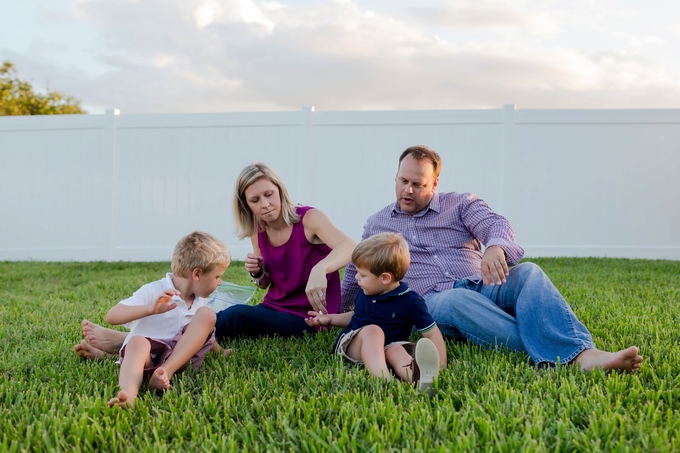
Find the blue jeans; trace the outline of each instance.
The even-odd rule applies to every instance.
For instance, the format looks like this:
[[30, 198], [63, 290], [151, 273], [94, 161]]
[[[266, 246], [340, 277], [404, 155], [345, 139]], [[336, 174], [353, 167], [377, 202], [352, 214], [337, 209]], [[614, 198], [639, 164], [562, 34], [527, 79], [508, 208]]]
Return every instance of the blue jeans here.
[[217, 313], [216, 329], [215, 334], [218, 341], [230, 338], [244, 337], [249, 338], [278, 335], [284, 337], [301, 336], [305, 333], [316, 333], [316, 328], [307, 325], [302, 317], [277, 311], [266, 307], [261, 304], [254, 306], [238, 304]]
[[505, 284], [492, 286], [464, 279], [457, 281], [453, 289], [431, 294], [425, 299], [428, 309], [444, 335], [460, 339], [466, 339], [476, 344], [487, 347], [503, 346], [516, 351], [526, 351], [537, 366], [552, 365], [569, 363], [584, 350], [594, 348], [591, 334], [577, 317], [545, 273], [535, 264], [527, 262], [518, 265], [510, 270]]

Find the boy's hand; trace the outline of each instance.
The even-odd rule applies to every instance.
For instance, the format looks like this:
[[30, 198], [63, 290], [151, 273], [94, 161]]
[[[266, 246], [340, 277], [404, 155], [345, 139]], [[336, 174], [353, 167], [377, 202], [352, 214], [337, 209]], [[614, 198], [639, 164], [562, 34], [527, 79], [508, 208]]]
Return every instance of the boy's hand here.
[[330, 324], [332, 319], [332, 316], [328, 314], [322, 314], [315, 311], [308, 311], [308, 315], [310, 315], [310, 318], [306, 318], [305, 321], [309, 326], [326, 326]]
[[181, 293], [175, 289], [166, 289], [158, 298], [155, 303], [152, 307], [152, 314], [158, 314], [167, 312], [177, 307], [177, 301], [172, 302], [172, 297], [176, 295], [180, 297]]

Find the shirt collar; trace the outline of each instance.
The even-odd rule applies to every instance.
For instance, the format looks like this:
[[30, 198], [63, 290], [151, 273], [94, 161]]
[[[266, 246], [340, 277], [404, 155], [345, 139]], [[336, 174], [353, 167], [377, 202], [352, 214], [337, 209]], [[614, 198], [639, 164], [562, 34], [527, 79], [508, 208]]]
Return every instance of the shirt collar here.
[[162, 281], [163, 289], [175, 289], [172, 279], [174, 275], [172, 272], [168, 272], [165, 277], [160, 281]]
[[[430, 210], [440, 213], [441, 205], [439, 196], [439, 192], [435, 192], [432, 199], [427, 207], [416, 214], [412, 217], [422, 217]], [[410, 215], [411, 214], [404, 213], [401, 209], [399, 205], [398, 201], [393, 204], [392, 213], [393, 217], [396, 214]]]
[[365, 296], [373, 300], [380, 301], [385, 300], [391, 297], [400, 296], [410, 291], [411, 290], [406, 282], [400, 282], [400, 285], [392, 291], [383, 294], [372, 296]]
[[[174, 275], [172, 272], [167, 272], [165, 278], [161, 279], [162, 285], [164, 290], [167, 289], [176, 289], [175, 287], [172, 279]], [[171, 298], [174, 300], [181, 300], [183, 301], [182, 297], [176, 295]]]

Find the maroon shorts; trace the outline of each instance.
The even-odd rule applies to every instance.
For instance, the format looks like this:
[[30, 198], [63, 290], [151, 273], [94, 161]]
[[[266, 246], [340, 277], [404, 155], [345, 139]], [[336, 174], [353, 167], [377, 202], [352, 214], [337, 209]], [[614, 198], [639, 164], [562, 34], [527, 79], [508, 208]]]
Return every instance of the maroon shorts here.
[[[183, 327], [181, 331], [171, 339], [166, 341], [145, 337], [150, 342], [151, 348], [150, 353], [153, 361], [153, 365], [144, 369], [144, 376], [148, 377], [152, 375], [156, 369], [162, 365], [172, 353], [177, 343], [186, 330], [188, 324]], [[215, 329], [211, 333], [207, 338], [203, 346], [187, 363], [177, 370], [177, 374], [181, 372], [189, 365], [195, 370], [199, 369], [207, 353], [212, 349], [215, 342]], [[120, 352], [120, 362], [124, 361], [126, 345]]]

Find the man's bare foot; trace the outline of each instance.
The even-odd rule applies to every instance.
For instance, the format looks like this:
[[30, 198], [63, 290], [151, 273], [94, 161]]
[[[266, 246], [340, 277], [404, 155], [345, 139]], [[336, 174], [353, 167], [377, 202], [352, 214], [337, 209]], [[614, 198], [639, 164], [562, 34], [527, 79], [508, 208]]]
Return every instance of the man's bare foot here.
[[117, 405], [122, 408], [130, 408], [134, 406], [134, 400], [129, 398], [128, 394], [125, 391], [121, 390], [116, 397], [112, 398], [108, 403], [109, 407], [113, 407]]
[[579, 365], [582, 370], [601, 369], [608, 371], [611, 370], [619, 370], [629, 373], [638, 371], [644, 358], [639, 355], [637, 346], [632, 346], [628, 348], [614, 353], [595, 349], [587, 349], [580, 353], [575, 359], [573, 363], [578, 366]]
[[151, 390], [162, 391], [167, 390], [171, 388], [170, 381], [171, 377], [163, 367], [158, 367], [154, 372], [150, 378], [148, 386]]
[[125, 332], [122, 332], [109, 329], [103, 327], [86, 319], [84, 319], [81, 324], [82, 324], [83, 335], [94, 348], [99, 349], [110, 354], [114, 354], [118, 352], [126, 336]]
[[86, 340], [82, 340], [81, 342], [75, 345], [73, 349], [76, 354], [86, 359], [94, 360], [98, 359], [101, 360], [106, 359], [110, 359], [114, 357], [114, 355], [105, 352], [90, 345]]

